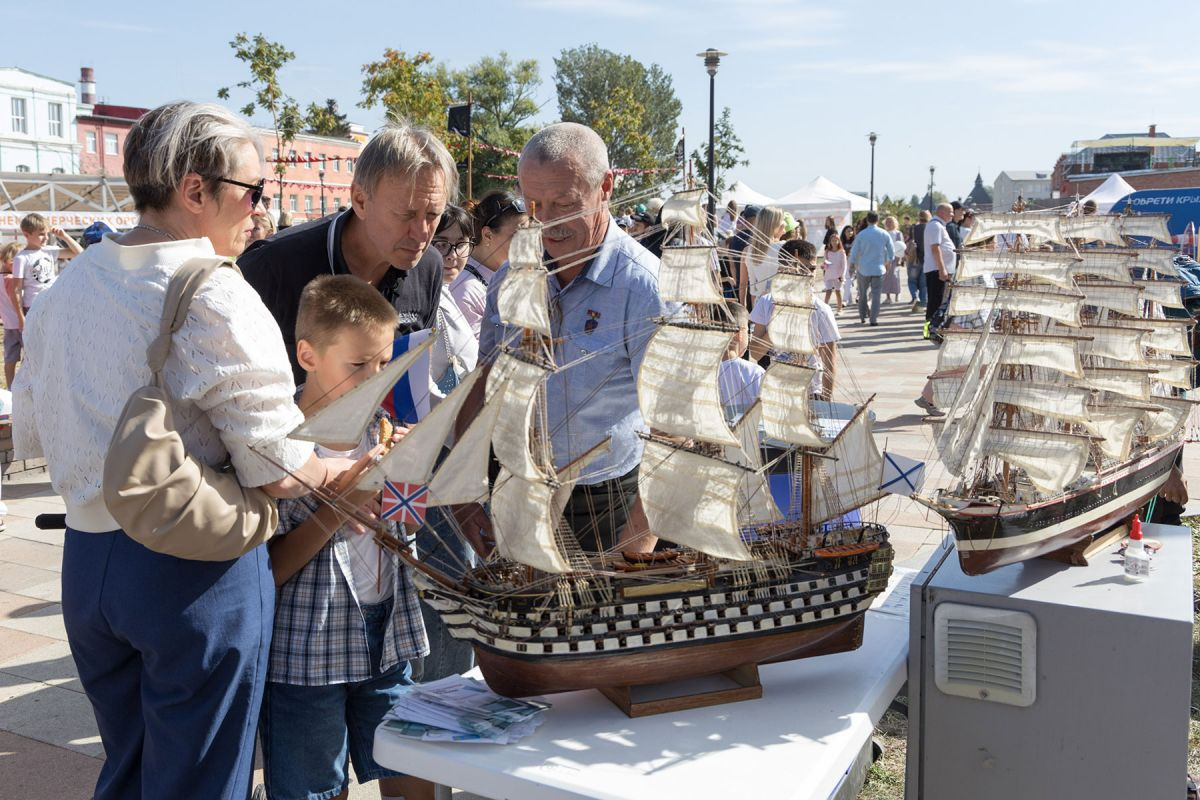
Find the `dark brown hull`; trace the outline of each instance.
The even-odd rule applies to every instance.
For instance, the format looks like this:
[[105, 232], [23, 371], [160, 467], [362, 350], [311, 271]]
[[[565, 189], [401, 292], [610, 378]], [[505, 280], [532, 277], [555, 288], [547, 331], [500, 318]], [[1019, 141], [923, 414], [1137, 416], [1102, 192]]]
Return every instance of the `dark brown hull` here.
[[578, 690], [663, 683], [719, 673], [747, 664], [773, 663], [855, 650], [861, 645], [864, 625], [864, 612], [849, 618], [833, 620], [826, 624], [792, 631], [721, 642], [698, 642], [663, 648], [644, 653], [616, 653], [552, 659], [523, 659], [509, 656], [475, 645], [476, 658], [488, 685], [499, 694], [516, 697]]

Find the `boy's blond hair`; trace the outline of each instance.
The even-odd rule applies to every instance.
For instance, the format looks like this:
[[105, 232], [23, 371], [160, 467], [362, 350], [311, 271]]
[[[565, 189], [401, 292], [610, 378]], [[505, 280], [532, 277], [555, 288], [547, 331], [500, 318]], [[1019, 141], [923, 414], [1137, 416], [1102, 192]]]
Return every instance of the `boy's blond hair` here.
[[741, 330], [746, 330], [749, 326], [749, 314], [745, 306], [739, 302], [731, 301], [726, 301], [726, 309], [731, 322]]
[[45, 217], [37, 213], [30, 213], [23, 218], [20, 223], [20, 228], [23, 233], [28, 234], [47, 231], [49, 230], [49, 224]]
[[17, 254], [22, 248], [18, 242], [10, 242], [0, 246], [0, 265], [9, 263], [11, 271], [11, 263]]
[[335, 339], [339, 331], [345, 328], [383, 328], [394, 330], [398, 321], [396, 309], [373, 286], [352, 275], [324, 275], [313, 279], [303, 290], [300, 301], [295, 332], [297, 341], [304, 340], [319, 351], [329, 346]]

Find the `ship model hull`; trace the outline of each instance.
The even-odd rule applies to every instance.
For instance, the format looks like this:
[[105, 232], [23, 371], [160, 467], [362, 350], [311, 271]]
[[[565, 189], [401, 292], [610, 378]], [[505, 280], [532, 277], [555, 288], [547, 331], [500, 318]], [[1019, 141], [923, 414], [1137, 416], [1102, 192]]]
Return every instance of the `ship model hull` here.
[[923, 501], [946, 519], [954, 534], [962, 570], [969, 575], [980, 575], [1004, 566], [1048, 554], [1083, 541], [1112, 527], [1130, 516], [1156, 494], [1169, 475], [1181, 443], [1160, 449], [1107, 471], [1086, 487], [1037, 504], [1002, 504], [973, 500], [961, 500], [944, 495], [936, 501]]
[[500, 602], [456, 591], [418, 575], [424, 600], [438, 610], [454, 637], [472, 642], [484, 678], [496, 693], [516, 697], [586, 689], [653, 684], [719, 673], [742, 665], [771, 663], [853, 650], [861, 646], [865, 611], [890, 577], [892, 552], [884, 529], [871, 525], [872, 551], [848, 557], [805, 560], [789, 567], [785, 575], [745, 582], [722, 576], [706, 587], [645, 592], [652, 584], [615, 579], [613, 601], [559, 608], [535, 600]]

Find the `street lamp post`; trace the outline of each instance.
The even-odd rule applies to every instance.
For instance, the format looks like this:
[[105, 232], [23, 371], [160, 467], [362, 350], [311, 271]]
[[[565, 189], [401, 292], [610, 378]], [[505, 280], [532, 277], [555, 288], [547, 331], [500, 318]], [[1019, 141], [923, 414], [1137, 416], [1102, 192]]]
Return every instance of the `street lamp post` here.
[[715, 228], [715, 161], [714, 157], [715, 137], [715, 77], [721, 58], [728, 54], [709, 47], [706, 51], [696, 54], [703, 59], [705, 67], [710, 78], [710, 106], [709, 133], [707, 163], [707, 182], [708, 200], [707, 207], [708, 227], [710, 232]]
[[323, 218], [326, 214], [325, 185], [324, 180], [325, 174], [324, 170], [320, 170], [318, 174], [320, 185], [320, 207], [321, 215]]
[[935, 167], [931, 165], [929, 169], [930, 174], [929, 193], [929, 210], [932, 215], [934, 208], [934, 200], [933, 196], [934, 184], [934, 177]]
[[868, 137], [871, 148], [870, 171], [870, 210], [875, 211], [875, 191], [874, 182], [875, 160], [875, 147], [877, 139], [877, 134], [872, 131]]

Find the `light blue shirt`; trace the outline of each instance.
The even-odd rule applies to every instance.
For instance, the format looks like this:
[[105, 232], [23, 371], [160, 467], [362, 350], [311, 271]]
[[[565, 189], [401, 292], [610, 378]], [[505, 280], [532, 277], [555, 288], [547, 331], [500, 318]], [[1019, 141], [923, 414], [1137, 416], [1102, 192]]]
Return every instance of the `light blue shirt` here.
[[[569, 284], [563, 288], [553, 274], [548, 281], [555, 363], [561, 368], [545, 381], [549, 430], [556, 467], [561, 469], [610, 435], [610, 449], [593, 459], [580, 483], [593, 484], [624, 475], [640, 463], [643, 448], [638, 433], [645, 430], [637, 399], [637, 375], [657, 318], [669, 315], [672, 309], [658, 297], [658, 259], [618, 227], [610, 218], [606, 237], [592, 262]], [[490, 282], [480, 333], [480, 358], [493, 362], [499, 346], [513, 337], [517, 330], [500, 322], [497, 307], [497, 293], [509, 269], [505, 263]]]
[[896, 256], [891, 236], [877, 225], [869, 225], [855, 236], [849, 258], [851, 264], [856, 266], [858, 274], [869, 277], [884, 275], [886, 264]]

